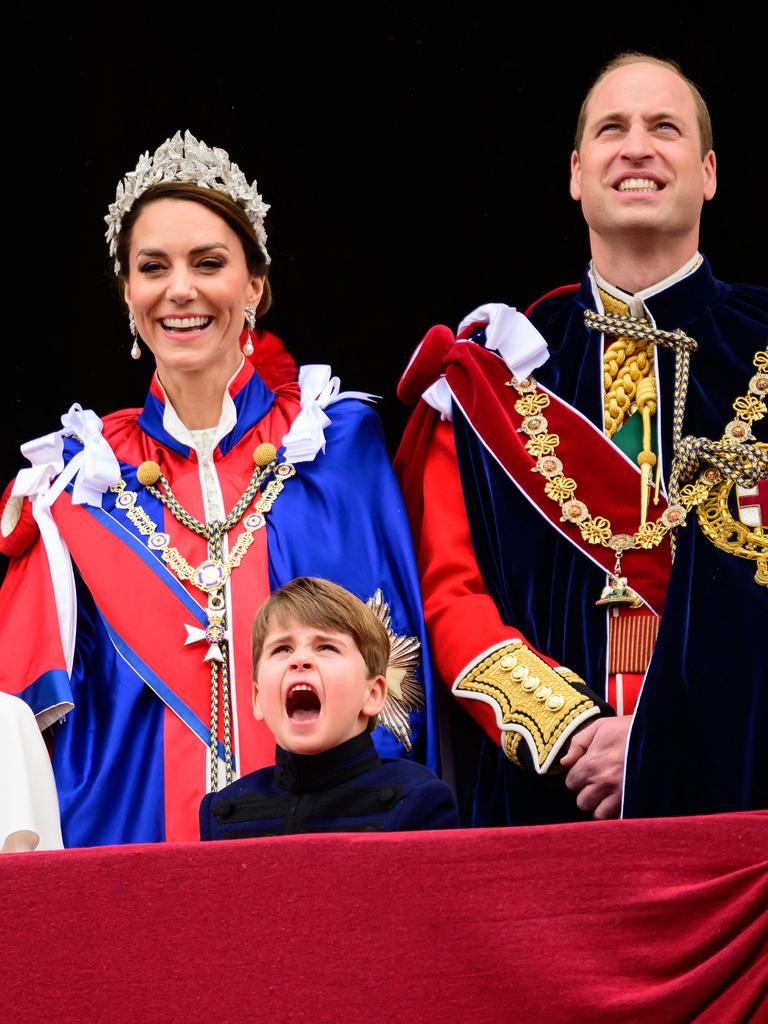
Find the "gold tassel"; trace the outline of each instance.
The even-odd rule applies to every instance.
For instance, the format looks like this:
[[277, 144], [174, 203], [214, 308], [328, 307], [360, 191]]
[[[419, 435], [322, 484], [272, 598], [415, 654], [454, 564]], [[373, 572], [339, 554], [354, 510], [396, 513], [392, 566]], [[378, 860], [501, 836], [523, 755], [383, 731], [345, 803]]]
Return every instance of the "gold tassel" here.
[[657, 462], [656, 455], [652, 452], [651, 433], [651, 418], [656, 412], [656, 384], [654, 374], [650, 375], [637, 382], [637, 407], [642, 417], [643, 433], [643, 448], [637, 457], [637, 461], [641, 468], [641, 509], [640, 522], [641, 526], [646, 525], [651, 485], [651, 478], [652, 470]]

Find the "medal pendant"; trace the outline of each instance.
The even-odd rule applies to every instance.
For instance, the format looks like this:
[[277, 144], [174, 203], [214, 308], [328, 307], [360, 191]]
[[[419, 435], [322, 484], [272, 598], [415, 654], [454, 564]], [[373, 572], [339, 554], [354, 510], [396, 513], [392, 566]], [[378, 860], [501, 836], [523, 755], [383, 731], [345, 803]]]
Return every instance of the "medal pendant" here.
[[604, 606], [608, 607], [619, 606], [638, 608], [644, 603], [637, 593], [628, 586], [626, 577], [619, 577], [610, 573], [608, 583], [603, 589], [599, 599], [594, 603], [598, 606]]
[[618, 534], [611, 538], [608, 544], [616, 553], [616, 559], [613, 573], [609, 573], [608, 582], [603, 588], [600, 597], [595, 601], [596, 606], [614, 607], [619, 606], [637, 608], [642, 607], [644, 603], [637, 593], [628, 586], [627, 578], [621, 575], [621, 561], [624, 551], [630, 549], [633, 545], [633, 539], [627, 534]]
[[225, 566], [220, 562], [214, 559], [210, 559], [203, 562], [195, 569], [192, 582], [201, 590], [210, 594], [220, 590], [227, 578], [227, 571]]
[[223, 594], [212, 594], [209, 599], [208, 616], [208, 625], [206, 629], [195, 626], [185, 625], [187, 632], [186, 645], [205, 642], [209, 645], [203, 660], [207, 662], [214, 660], [220, 663], [224, 661], [224, 654], [221, 648], [221, 644], [231, 641], [231, 632], [226, 628], [225, 605]]

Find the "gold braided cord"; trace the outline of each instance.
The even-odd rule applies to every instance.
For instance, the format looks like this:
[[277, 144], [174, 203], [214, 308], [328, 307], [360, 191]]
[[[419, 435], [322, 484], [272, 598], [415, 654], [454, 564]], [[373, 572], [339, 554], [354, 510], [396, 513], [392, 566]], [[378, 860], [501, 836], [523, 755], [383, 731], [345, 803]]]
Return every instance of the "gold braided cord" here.
[[677, 351], [681, 348], [694, 353], [698, 347], [697, 343], [680, 329], [670, 332], [653, 327], [648, 321], [626, 315], [605, 313], [600, 313], [587, 309], [584, 313], [585, 324], [590, 329], [613, 335], [622, 334], [635, 339], [643, 339]]
[[[605, 433], [612, 438], [625, 420], [633, 413], [638, 402], [638, 389], [642, 381], [654, 375], [654, 351], [646, 339], [632, 337], [622, 334], [614, 338], [606, 348], [603, 357]], [[600, 295], [605, 311], [612, 315], [628, 314], [629, 307], [600, 288]]]
[[[690, 356], [699, 346], [680, 329], [670, 332], [653, 327], [648, 321], [622, 314], [610, 313], [597, 313], [591, 310], [584, 310], [584, 321], [588, 329], [600, 331], [607, 334], [620, 335], [660, 345], [675, 350], [674, 388], [672, 422], [672, 434], [673, 454], [677, 451], [682, 435], [682, 428], [689, 380]], [[678, 479], [673, 470], [670, 478], [669, 497], [670, 505], [667, 512], [684, 504], [678, 485]], [[673, 560], [675, 552], [675, 538], [673, 533], [670, 538]], [[655, 524], [644, 523], [640, 530]]]
[[733, 404], [735, 418], [727, 424], [720, 442], [689, 436], [680, 439], [675, 452], [675, 459], [672, 472], [676, 481], [690, 480], [700, 469], [700, 463], [705, 462], [715, 467], [724, 479], [730, 479], [740, 486], [748, 489], [755, 486], [762, 480], [768, 478], [768, 455], [764, 449], [749, 443], [755, 441], [751, 428], [753, 423], [762, 419], [768, 414], [766, 399], [768, 395], [768, 348], [756, 353], [752, 364], [759, 370], [750, 380], [747, 394], [736, 399]]
[[[609, 520], [601, 516], [593, 516], [585, 503], [576, 497], [577, 481], [565, 475], [563, 462], [555, 455], [560, 443], [559, 435], [549, 432], [548, 422], [543, 412], [551, 403], [549, 396], [540, 391], [532, 376], [521, 381], [513, 377], [508, 383], [521, 395], [514, 408], [523, 419], [519, 431], [529, 436], [525, 448], [537, 462], [533, 469], [546, 478], [545, 494], [561, 506], [561, 521], [576, 524], [585, 542], [611, 548], [619, 556], [626, 550], [656, 547], [669, 532], [674, 559], [674, 529], [684, 524], [686, 513], [706, 501], [712, 488], [726, 478], [748, 488], [768, 477], [768, 454], [763, 446], [756, 446], [750, 425], [768, 414], [768, 349], [756, 353], [753, 363], [758, 372], [750, 380], [747, 394], [736, 399], [732, 405], [737, 417], [726, 425], [722, 439], [718, 443], [705, 438], [681, 437], [688, 383], [690, 354], [698, 345], [681, 331], [663, 332], [628, 317], [607, 317], [586, 310], [585, 321], [590, 329], [636, 331], [655, 337], [654, 341], [676, 349], [673, 418], [673, 465], [670, 477], [669, 505], [658, 521], [645, 523], [633, 534], [614, 534]], [[699, 472], [694, 482], [681, 485]], [[650, 392], [645, 398], [649, 405], [653, 400]], [[709, 468], [701, 468], [701, 462], [709, 463]]]
[[612, 438], [627, 417], [632, 413], [637, 402], [637, 387], [649, 374], [653, 373], [653, 350], [648, 347], [647, 343], [623, 336], [619, 336], [605, 350], [603, 358], [604, 381], [605, 433]]

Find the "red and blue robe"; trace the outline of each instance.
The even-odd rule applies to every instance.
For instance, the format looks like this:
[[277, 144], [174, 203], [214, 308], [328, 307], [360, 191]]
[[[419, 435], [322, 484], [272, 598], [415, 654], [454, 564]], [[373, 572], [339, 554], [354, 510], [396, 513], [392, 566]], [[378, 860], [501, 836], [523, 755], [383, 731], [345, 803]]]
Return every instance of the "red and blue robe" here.
[[[27, 700], [44, 726], [54, 721], [53, 759], [66, 846], [196, 839], [199, 803], [207, 788], [211, 682], [204, 644], [185, 645], [187, 625], [206, 627], [205, 594], [178, 580], [116, 504], [116, 493], [106, 491], [101, 509], [71, 502], [71, 484], [53, 504], [53, 516], [73, 561], [77, 594], [77, 633], [71, 674], [67, 670], [47, 554], [27, 506], [1, 548], [13, 558], [0, 597], [0, 628], [5, 655], [0, 668], [0, 687]], [[327, 577], [366, 600], [380, 587], [390, 608], [394, 632], [424, 637], [418, 576], [402, 498], [388, 461], [378, 417], [369, 405], [347, 398], [329, 408], [331, 424], [325, 428], [326, 451], [296, 467], [243, 560], [230, 576], [228, 600], [235, 770], [239, 776], [273, 763], [275, 742], [265, 725], [253, 719], [250, 629], [255, 612], [271, 590], [301, 575]], [[147, 459], [159, 463], [182, 507], [204, 522], [205, 504], [196, 452], [165, 430], [164, 393], [155, 378], [143, 408], [116, 412], [103, 420], [103, 434], [115, 454], [128, 489], [138, 492], [140, 504], [192, 566], [208, 558], [207, 542], [184, 527], [137, 482], [137, 467]], [[216, 447], [213, 462], [227, 513], [244, 493], [253, 473], [255, 446], [267, 441], [278, 447], [300, 410], [299, 386], [291, 383], [270, 391], [246, 361], [229, 386], [238, 421]], [[412, 711], [413, 757], [436, 769], [437, 759], [429, 669], [423, 658], [420, 676], [426, 692], [426, 710]], [[382, 756], [403, 756], [405, 752], [393, 735], [379, 727], [374, 738]], [[81, 449], [75, 438], [65, 439], [64, 462]], [[230, 551], [243, 529], [242, 522], [228, 536]]]

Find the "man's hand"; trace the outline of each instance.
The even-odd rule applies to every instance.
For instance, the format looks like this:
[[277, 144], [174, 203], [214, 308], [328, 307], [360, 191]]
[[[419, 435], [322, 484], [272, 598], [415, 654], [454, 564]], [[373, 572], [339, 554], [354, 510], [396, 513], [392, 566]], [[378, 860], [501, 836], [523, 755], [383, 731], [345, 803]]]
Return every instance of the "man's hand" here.
[[581, 811], [591, 813], [595, 819], [616, 818], [620, 810], [626, 745], [631, 716], [601, 718], [586, 725], [573, 735], [568, 751], [561, 759], [561, 765], [568, 770], [565, 783], [568, 788], [578, 794], [576, 802]]

